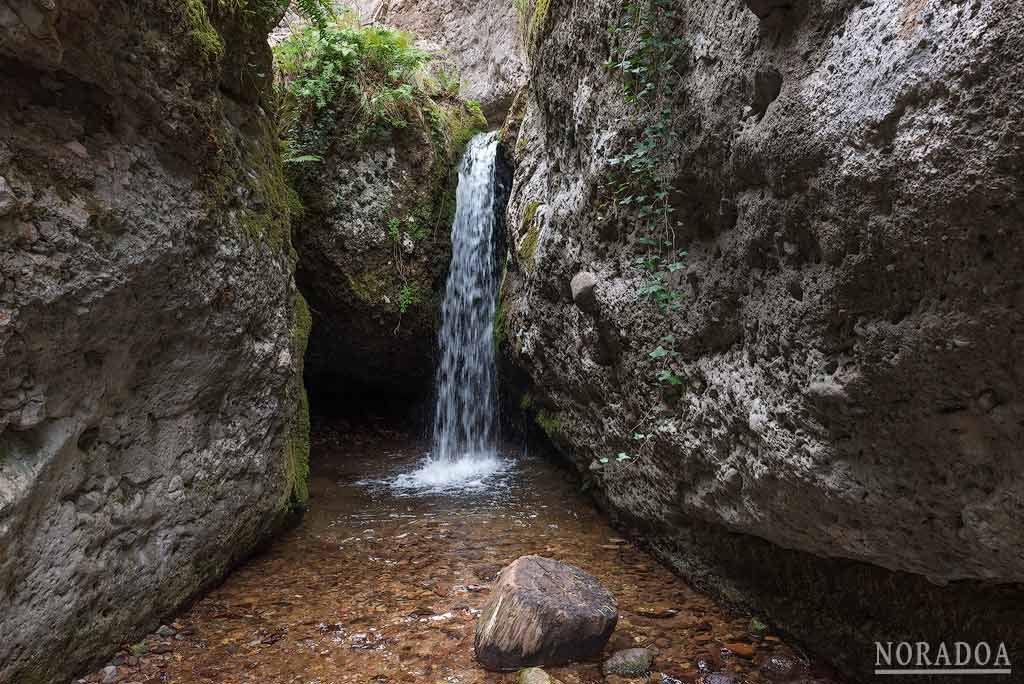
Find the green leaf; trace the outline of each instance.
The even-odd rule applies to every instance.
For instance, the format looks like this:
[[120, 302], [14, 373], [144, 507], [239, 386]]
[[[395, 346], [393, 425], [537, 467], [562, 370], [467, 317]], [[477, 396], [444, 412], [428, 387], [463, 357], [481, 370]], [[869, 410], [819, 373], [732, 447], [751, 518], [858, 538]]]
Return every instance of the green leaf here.
[[665, 357], [669, 355], [669, 351], [660, 346], [659, 345], [656, 349], [649, 353], [649, 357], [653, 359], [660, 359]]
[[670, 370], [664, 369], [657, 374], [657, 379], [662, 382], [675, 386], [682, 385], [683, 381], [680, 377]]

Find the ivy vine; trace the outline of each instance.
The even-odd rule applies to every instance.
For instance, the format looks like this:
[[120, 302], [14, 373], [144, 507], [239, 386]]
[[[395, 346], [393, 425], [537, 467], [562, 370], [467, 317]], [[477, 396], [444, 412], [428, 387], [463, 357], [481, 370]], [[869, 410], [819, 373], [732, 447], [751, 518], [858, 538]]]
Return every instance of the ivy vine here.
[[[685, 43], [681, 36], [672, 34], [678, 15], [675, 0], [645, 0], [624, 4], [619, 22], [609, 29], [612, 34], [612, 53], [603, 66], [621, 75], [624, 100], [638, 111], [639, 135], [622, 155], [608, 160], [616, 172], [606, 186], [612, 197], [616, 213], [622, 223], [629, 226], [641, 253], [631, 263], [648, 276], [637, 292], [638, 298], [654, 305], [665, 315], [682, 307], [683, 293], [672, 286], [671, 274], [684, 268], [687, 251], [677, 246], [673, 199], [677, 191], [671, 155], [678, 149], [679, 128], [673, 122], [681, 94], [682, 68], [685, 58]], [[658, 382], [678, 386], [683, 382], [670, 365], [677, 353], [660, 345], [648, 355], [657, 367], [655, 375]], [[667, 333], [660, 341], [673, 346], [675, 339]]]
[[[661, 315], [666, 328], [671, 327], [667, 316], [681, 308], [684, 293], [674, 286], [672, 275], [685, 267], [687, 251], [678, 244], [676, 230], [679, 224], [672, 201], [678, 194], [673, 156], [679, 148], [681, 126], [675, 125], [682, 92], [682, 71], [686, 55], [685, 42], [675, 29], [678, 25], [677, 0], [642, 0], [623, 4], [618, 23], [610, 28], [612, 51], [604, 66], [621, 77], [624, 101], [635, 109], [638, 133], [622, 154], [609, 160], [613, 172], [605, 185], [617, 224], [626, 226], [638, 253], [630, 263], [646, 275], [637, 292], [638, 299], [652, 305]], [[647, 355], [656, 381], [667, 388], [684, 384], [674, 365], [679, 354], [674, 336], [667, 329]], [[655, 412], [653, 406], [627, 437], [636, 446], [613, 456], [596, 459], [600, 466], [613, 462], [629, 466], [637, 462], [653, 445], [654, 434], [644, 428]]]

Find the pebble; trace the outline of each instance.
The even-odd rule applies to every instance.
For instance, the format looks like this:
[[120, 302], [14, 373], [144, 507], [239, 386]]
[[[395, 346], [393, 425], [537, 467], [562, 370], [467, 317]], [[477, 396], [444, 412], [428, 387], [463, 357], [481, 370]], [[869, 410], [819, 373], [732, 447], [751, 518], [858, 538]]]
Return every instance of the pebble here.
[[516, 684], [558, 684], [557, 681], [542, 669], [537, 667], [532, 667], [518, 671], [516, 678]]
[[740, 684], [734, 675], [722, 673], [713, 673], [704, 675], [697, 680], [697, 684]]
[[741, 643], [728, 643], [724, 645], [728, 650], [737, 655], [744, 658], [752, 658], [755, 653], [755, 647], [749, 644]]
[[163, 638], [169, 638], [175, 635], [176, 631], [168, 625], [161, 625], [155, 634]]
[[769, 679], [789, 679], [798, 665], [793, 659], [780, 655], [773, 655], [763, 662], [760, 669]]
[[101, 680], [102, 684], [112, 684], [117, 681], [117, 667], [112, 665], [104, 668], [101, 672]]

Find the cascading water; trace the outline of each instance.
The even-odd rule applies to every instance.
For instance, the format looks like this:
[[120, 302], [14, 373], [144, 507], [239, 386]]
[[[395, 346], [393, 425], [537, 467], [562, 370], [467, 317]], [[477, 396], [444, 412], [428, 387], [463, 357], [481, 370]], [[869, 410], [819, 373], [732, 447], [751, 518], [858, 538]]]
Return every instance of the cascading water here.
[[442, 323], [439, 336], [440, 362], [437, 378], [437, 399], [434, 418], [432, 450], [426, 462], [419, 470], [396, 481], [399, 486], [440, 488], [477, 483], [505, 467], [495, 448], [497, 407], [496, 373], [493, 343], [493, 325], [496, 305], [495, 224], [497, 135], [492, 133], [475, 136], [469, 143], [459, 169], [456, 214], [452, 228], [452, 259], [441, 313]]

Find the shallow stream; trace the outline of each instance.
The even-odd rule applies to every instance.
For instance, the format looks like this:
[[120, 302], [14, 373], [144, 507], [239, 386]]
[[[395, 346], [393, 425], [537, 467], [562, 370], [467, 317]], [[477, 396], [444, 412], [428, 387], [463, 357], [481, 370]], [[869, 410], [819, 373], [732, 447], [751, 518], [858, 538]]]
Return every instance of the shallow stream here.
[[[177, 618], [162, 635], [147, 638], [141, 658], [124, 651], [118, 659], [117, 682], [178, 682], [339, 684], [345, 682], [512, 682], [515, 675], [484, 672], [473, 660], [474, 618], [488, 597], [489, 584], [501, 567], [523, 554], [539, 554], [574, 564], [597, 576], [617, 598], [621, 618], [608, 650], [641, 645], [659, 649], [658, 670], [686, 682], [710, 671], [739, 675], [747, 682], [800, 680], [810, 675], [799, 653], [770, 634], [761, 639], [751, 634], [750, 617], [732, 614], [692, 589], [645, 553], [617, 535], [578, 488], [571, 473], [540, 457], [521, 454], [506, 457], [507, 469], [476, 484], [443, 493], [394, 486], [396, 477], [415, 471], [422, 463], [424, 444], [389, 430], [317, 429], [313, 447], [312, 506], [302, 521]], [[551, 669], [564, 684], [604, 682], [598, 663]], [[779, 666], [797, 665], [791, 677], [768, 677]]]

